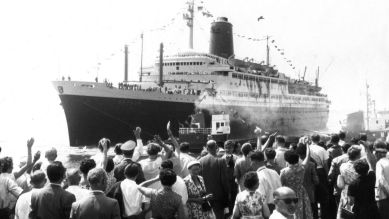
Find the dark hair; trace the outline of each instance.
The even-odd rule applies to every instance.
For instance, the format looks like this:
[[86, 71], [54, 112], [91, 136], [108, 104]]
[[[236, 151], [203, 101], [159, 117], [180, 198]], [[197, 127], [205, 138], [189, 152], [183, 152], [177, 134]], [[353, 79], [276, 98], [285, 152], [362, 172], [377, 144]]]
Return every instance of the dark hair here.
[[374, 148], [377, 149], [388, 149], [386, 143], [384, 141], [380, 140], [376, 140], [374, 143]]
[[81, 161], [80, 166], [79, 168], [82, 174], [87, 175], [89, 171], [90, 170], [96, 167], [96, 164], [94, 160], [89, 158], [85, 158], [85, 159]]
[[290, 148], [293, 150], [296, 150], [297, 148], [297, 144], [293, 142], [293, 143], [290, 144]]
[[311, 138], [312, 142], [318, 143], [320, 140], [320, 135], [316, 134], [312, 135]]
[[366, 141], [367, 141], [367, 134], [365, 133], [360, 133], [359, 138], [361, 139], [359, 140]]
[[247, 172], [244, 176], [243, 179], [244, 179], [243, 183], [244, 187], [250, 190], [254, 189], [254, 188], [259, 182], [258, 176], [256, 172], [254, 171], [249, 171], [251, 172]]
[[34, 172], [31, 174], [30, 181], [30, 185], [31, 183], [34, 187], [44, 182], [46, 178], [46, 176], [44, 172], [40, 170], [38, 170]]
[[358, 149], [354, 146], [353, 146], [349, 148], [347, 152], [349, 159], [350, 160], [352, 161], [358, 159], [356, 158], [360, 157], [361, 153], [361, 150]]
[[112, 158], [107, 158], [107, 164], [105, 170], [107, 173], [111, 172], [114, 168], [115, 167], [114, 162]]
[[360, 176], [364, 176], [367, 175], [369, 169], [369, 165], [368, 164], [364, 159], [360, 159], [360, 160], [355, 161], [353, 165], [353, 166], [355, 170]]
[[247, 156], [252, 150], [252, 145], [249, 143], [244, 143], [242, 146], [241, 150], [244, 156]]
[[228, 140], [224, 142], [224, 149], [228, 146], [232, 146], [230, 147], [234, 148], [234, 144], [235, 144], [232, 140]]
[[346, 138], [346, 133], [344, 131], [340, 131], [339, 133], [339, 137], [342, 141], [343, 140]]
[[161, 163], [161, 167], [164, 169], [173, 169], [173, 162], [172, 161], [168, 159], [169, 160], [166, 160]]
[[276, 151], [272, 148], [267, 148], [266, 150], [265, 148], [265, 153], [266, 157], [269, 161], [270, 158], [270, 160], [274, 159], [276, 155]]
[[277, 143], [285, 144], [286, 142], [284, 136], [278, 135], [275, 139]]
[[331, 137], [331, 141], [330, 139], [331, 143], [336, 144], [338, 144], [340, 139], [339, 140], [339, 135], [337, 134], [333, 134]]
[[149, 156], [157, 155], [160, 151], [160, 146], [158, 144], [154, 143], [151, 143], [148, 145], [147, 152]]
[[63, 165], [62, 162], [58, 161], [55, 161], [48, 165], [47, 170], [47, 176], [50, 182], [57, 182], [61, 181], [64, 177], [65, 171], [66, 173], [66, 169]]
[[305, 144], [301, 143], [298, 143], [296, 150], [295, 150], [297, 154], [298, 154], [300, 158], [302, 157], [306, 157], [306, 152], [307, 148]]
[[350, 141], [350, 144], [355, 145], [353, 144], [358, 144], [359, 139], [355, 137], [352, 137]]
[[[103, 147], [101, 143], [103, 142], [101, 141], [105, 138], [100, 139], [100, 141], [98, 143], [98, 149], [101, 151], [103, 151]], [[107, 149], [109, 149], [111, 142], [109, 139], [106, 139], [107, 143]]]
[[135, 163], [131, 163], [129, 164], [125, 167], [124, 174], [127, 178], [132, 178], [136, 177], [139, 173], [139, 166]]
[[163, 186], [171, 186], [175, 183], [177, 178], [176, 174], [173, 170], [169, 169], [162, 169], [159, 174], [159, 178]]
[[326, 145], [324, 141], [320, 141], [319, 140], [318, 145], [325, 149], [327, 149]]
[[134, 150], [122, 150], [122, 155], [123, 153], [124, 157], [132, 157], [134, 152]]
[[123, 153], [121, 149], [121, 147], [122, 143], [118, 143], [117, 145], [116, 143], [114, 150], [115, 154], [120, 155], [124, 154]]
[[343, 153], [347, 153], [348, 150], [351, 146], [351, 144], [346, 143], [341, 147], [343, 152]]
[[260, 162], [264, 161], [264, 154], [260, 151], [254, 151], [254, 152], [250, 154], [250, 159], [254, 161]]
[[6, 173], [13, 164], [13, 160], [12, 157], [7, 157], [9, 156], [2, 158], [0, 160], [1, 173]]
[[184, 142], [180, 143], [180, 151], [184, 153], [188, 153], [190, 148], [190, 144], [187, 142]]
[[295, 151], [289, 150], [284, 153], [284, 157], [285, 161], [289, 162], [287, 163], [294, 165], [292, 164], [297, 164], [299, 160], [299, 156]]

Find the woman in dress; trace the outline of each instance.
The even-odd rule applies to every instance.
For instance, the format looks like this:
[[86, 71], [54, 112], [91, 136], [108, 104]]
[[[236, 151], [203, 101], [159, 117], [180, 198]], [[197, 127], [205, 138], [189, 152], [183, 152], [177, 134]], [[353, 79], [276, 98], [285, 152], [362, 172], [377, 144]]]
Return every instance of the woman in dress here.
[[198, 219], [205, 219], [209, 217], [212, 213], [211, 209], [204, 209], [202, 206], [206, 207], [208, 201], [213, 195], [206, 195], [206, 190], [203, 178], [199, 175], [201, 168], [200, 163], [196, 160], [188, 163], [187, 167], [190, 173], [187, 177], [183, 178], [187, 188], [188, 194], [188, 199], [187, 204], [188, 214], [189, 218]]
[[159, 179], [161, 182], [163, 188], [159, 190], [143, 187], [148, 183], [152, 183], [156, 180], [154, 179], [145, 182], [138, 187], [138, 190], [145, 196], [150, 199], [150, 204], [151, 208], [152, 218], [159, 219], [185, 219], [187, 218], [181, 196], [176, 193], [172, 190], [172, 185], [177, 181], [177, 176], [173, 170], [169, 169], [162, 169], [159, 175]]
[[307, 144], [306, 156], [304, 160], [303, 160], [301, 164], [299, 162], [299, 158], [298, 154], [294, 151], [289, 151], [291, 150], [285, 152], [284, 157], [288, 165], [286, 168], [282, 169], [280, 174], [282, 186], [289, 187], [294, 190], [297, 195], [298, 199], [296, 215], [296, 218], [303, 219], [312, 219], [313, 217], [309, 198], [308, 194], [303, 185], [304, 181], [305, 167], [309, 161], [310, 153], [309, 147], [307, 143], [307, 137], [303, 141], [306, 146]]
[[352, 145], [347, 151], [348, 156], [349, 160], [345, 163], [342, 164], [339, 169], [340, 170], [340, 174], [338, 175], [337, 182], [337, 187], [342, 190], [341, 191], [340, 202], [338, 207], [337, 218], [339, 219], [344, 218], [342, 215], [342, 208], [351, 208], [349, 201], [348, 193], [348, 189], [349, 185], [353, 183], [357, 180], [359, 174], [355, 172], [354, 165], [355, 161], [359, 160], [361, 156], [361, 150], [359, 146], [357, 145]]
[[106, 191], [104, 192], [108, 193], [116, 182], [116, 178], [114, 176], [114, 166], [115, 168], [114, 162], [112, 158], [108, 158], [107, 160], [107, 164], [105, 168], [106, 174], [107, 172], [107, 184]]
[[79, 169], [82, 174], [82, 178], [80, 184], [81, 187], [85, 189], [89, 189], [90, 187], [90, 186], [87, 179], [88, 172], [92, 169], [96, 167], [96, 164], [94, 160], [89, 158], [86, 158], [81, 161]]
[[244, 177], [244, 185], [246, 189], [238, 194], [236, 198], [235, 205], [233, 211], [233, 219], [242, 218], [259, 219], [268, 218], [270, 214], [269, 208], [266, 203], [266, 197], [257, 190], [259, 186], [259, 181], [257, 173], [253, 171], [249, 171], [251, 172], [246, 173]]

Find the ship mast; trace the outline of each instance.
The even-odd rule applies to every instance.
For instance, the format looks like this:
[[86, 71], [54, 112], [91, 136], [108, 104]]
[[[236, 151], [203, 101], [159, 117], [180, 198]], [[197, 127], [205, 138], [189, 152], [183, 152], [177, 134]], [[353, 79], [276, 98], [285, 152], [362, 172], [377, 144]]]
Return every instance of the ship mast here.
[[141, 37], [141, 61], [140, 65], [141, 63], [140, 70], [140, 76], [139, 81], [142, 82], [143, 66], [143, 32], [140, 37]]
[[125, 66], [123, 67], [125, 67], [124, 71], [125, 69], [124, 81], [127, 82], [128, 80], [128, 45], [125, 45], [125, 51], [124, 49], [125, 57]]
[[370, 99], [368, 90], [369, 88], [369, 86], [366, 80], [366, 130], [369, 130], [370, 126], [369, 128], [369, 112], [370, 114], [369, 110], [370, 112], [369, 105]]
[[269, 36], [267, 36], [266, 39], [267, 43], [266, 48], [266, 64], [269, 68], [270, 64], [270, 59], [269, 55], [270, 51], [269, 42]]
[[183, 15], [185, 20], [187, 20], [187, 25], [189, 28], [189, 48], [192, 49], [193, 49], [193, 41], [194, 17], [194, 0], [192, 0], [187, 2], [188, 6], [188, 7], [187, 11], [190, 12]]

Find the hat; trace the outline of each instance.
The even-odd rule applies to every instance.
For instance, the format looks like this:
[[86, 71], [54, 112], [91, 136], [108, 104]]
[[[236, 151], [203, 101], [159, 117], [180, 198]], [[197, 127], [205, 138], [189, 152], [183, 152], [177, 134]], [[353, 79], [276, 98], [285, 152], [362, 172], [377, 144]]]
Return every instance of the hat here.
[[120, 149], [125, 151], [129, 151], [134, 150], [135, 146], [136, 148], [136, 143], [134, 141], [130, 140], [128, 141], [127, 141], [121, 145]]
[[200, 162], [196, 160], [192, 160], [194, 161], [190, 161], [187, 166], [187, 169], [189, 169], [193, 166], [196, 165], [200, 165]]

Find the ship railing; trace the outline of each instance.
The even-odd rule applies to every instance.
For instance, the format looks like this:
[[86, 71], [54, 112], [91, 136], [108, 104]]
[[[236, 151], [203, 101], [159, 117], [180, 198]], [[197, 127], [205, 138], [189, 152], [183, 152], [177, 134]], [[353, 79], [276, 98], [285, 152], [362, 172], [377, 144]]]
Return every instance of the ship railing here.
[[179, 128], [179, 134], [211, 134], [211, 128]]

